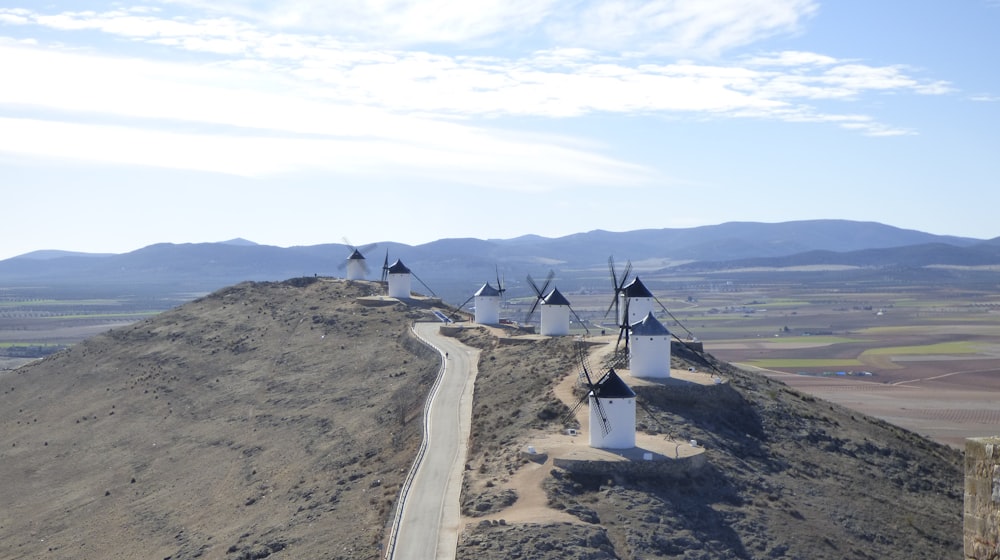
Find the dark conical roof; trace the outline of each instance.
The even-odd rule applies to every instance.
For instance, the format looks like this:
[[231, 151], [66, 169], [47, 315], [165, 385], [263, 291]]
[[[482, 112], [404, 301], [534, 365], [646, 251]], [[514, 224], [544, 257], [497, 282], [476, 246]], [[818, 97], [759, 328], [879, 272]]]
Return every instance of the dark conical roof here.
[[630, 325], [632, 335], [645, 336], [669, 336], [670, 332], [661, 322], [654, 317], [651, 311], [643, 319]]
[[637, 275], [633, 280], [622, 288], [622, 293], [624, 293], [626, 297], [633, 298], [650, 298], [654, 296], [645, 286], [641, 281]]
[[595, 396], [601, 398], [633, 398], [636, 396], [634, 392], [618, 375], [612, 367], [608, 372], [595, 386], [593, 391]]
[[358, 249], [354, 249], [352, 253], [348, 258], [348, 260], [365, 260], [365, 258], [360, 252]]
[[493, 288], [487, 281], [474, 295], [478, 297], [489, 296], [499, 296], [500, 292], [495, 288]]
[[543, 303], [547, 305], [560, 305], [569, 306], [570, 302], [559, 292], [557, 288], [553, 288], [551, 292], [543, 298]]
[[392, 274], [407, 274], [411, 273], [410, 269], [403, 264], [401, 260], [397, 259], [393, 264], [388, 267], [387, 271]]

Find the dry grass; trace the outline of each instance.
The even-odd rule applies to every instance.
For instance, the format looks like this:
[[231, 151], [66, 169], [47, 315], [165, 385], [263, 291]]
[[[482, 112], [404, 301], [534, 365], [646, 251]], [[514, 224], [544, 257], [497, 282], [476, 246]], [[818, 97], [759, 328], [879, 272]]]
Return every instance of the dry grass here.
[[376, 558], [402, 481], [421, 437], [418, 416], [438, 366], [437, 356], [410, 337], [409, 325], [427, 311], [402, 305], [369, 309], [355, 302], [376, 288], [375, 284], [304, 279], [282, 283], [240, 284], [145, 321], [92, 338], [67, 351], [0, 377], [0, 461], [5, 476], [0, 491], [0, 558], [264, 558]]

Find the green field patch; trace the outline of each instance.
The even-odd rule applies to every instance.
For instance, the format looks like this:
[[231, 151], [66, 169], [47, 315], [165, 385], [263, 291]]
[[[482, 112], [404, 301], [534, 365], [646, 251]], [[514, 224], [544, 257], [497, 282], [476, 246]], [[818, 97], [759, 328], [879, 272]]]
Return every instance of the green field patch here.
[[752, 360], [745, 362], [751, 365], [764, 368], [774, 369], [779, 368], [783, 369], [804, 368], [835, 368], [839, 369], [864, 366], [862, 362], [856, 359], [770, 359]]
[[123, 301], [114, 299], [99, 299], [67, 300], [40, 299], [36, 300], [8, 301], [0, 301], [0, 308], [15, 308], [24, 307], [29, 308], [54, 306], [54, 307], [77, 306], [104, 306], [121, 305]]
[[846, 343], [863, 342], [859, 339], [828, 335], [806, 336], [794, 336], [783, 336], [767, 338], [749, 339], [758, 342], [766, 342], [771, 344], [780, 345], [784, 344], [789, 345], [809, 344], [822, 345], [828, 345]]
[[878, 348], [873, 348], [863, 352], [861, 356], [870, 355], [926, 355], [949, 354], [974, 354], [978, 352], [978, 348], [976, 344], [970, 341], [954, 341], [941, 343], [912, 346], [902, 346]]
[[121, 313], [100, 313], [68, 314], [56, 315], [40, 318], [38, 320], [51, 320], [82, 319], [123, 319], [132, 320], [149, 317], [161, 313], [158, 311], [139, 311], [141, 312]]

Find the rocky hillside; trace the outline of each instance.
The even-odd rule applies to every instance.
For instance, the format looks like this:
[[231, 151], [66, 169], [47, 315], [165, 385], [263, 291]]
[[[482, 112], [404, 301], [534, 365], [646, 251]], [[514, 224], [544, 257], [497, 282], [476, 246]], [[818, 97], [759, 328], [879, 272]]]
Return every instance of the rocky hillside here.
[[[505, 506], [516, 501], [517, 491], [506, 486], [521, 463], [517, 453], [527, 443], [522, 435], [532, 428], [560, 430], [562, 415], [551, 390], [557, 380], [574, 371], [572, 358], [561, 367], [543, 360], [572, 354], [568, 340], [513, 346], [497, 345], [490, 335], [466, 336], [466, 342], [483, 348], [473, 414], [473, 439], [469, 465], [464, 503], [466, 515], [492, 516], [493, 522], [471, 523], [459, 539], [459, 559], [551, 558], [820, 559], [868, 558], [873, 559], [955, 558], [961, 555], [963, 475], [960, 453], [902, 429], [800, 393], [776, 381], [735, 369], [691, 352], [678, 352], [674, 367], [717, 371], [730, 381], [700, 397], [663, 386], [634, 387], [648, 411], [639, 410], [638, 425], [648, 431], [701, 442], [706, 448], [708, 463], [697, 475], [682, 479], [617, 480], [573, 475], [554, 468], [542, 485], [552, 508], [573, 514], [580, 523], [528, 524], [496, 523]], [[526, 385], [536, 389], [531, 399], [517, 397]], [[511, 375], [526, 383], [510, 383]]]
[[400, 487], [420, 442], [423, 401], [439, 367], [439, 356], [410, 337], [410, 324], [429, 313], [413, 306], [363, 307], [355, 299], [372, 291], [376, 284], [307, 279], [276, 283], [247, 283], [227, 288], [146, 321], [92, 338], [70, 349], [0, 377], [0, 505], [0, 558], [256, 559], [263, 558], [377, 558]]
[[[431, 316], [420, 304], [365, 307], [356, 299], [375, 290], [375, 284], [305, 278], [281, 283], [247, 283], [224, 289], [146, 321], [103, 334], [34, 364], [0, 376], [0, 558], [205, 558], [229, 560], [300, 558], [378, 558], [399, 489], [419, 443], [422, 405], [439, 365], [439, 357], [410, 337], [411, 322]], [[575, 521], [548, 524], [472, 523], [460, 537], [458, 557], [481, 560], [515, 558], [952, 558], [960, 555], [962, 495], [961, 454], [908, 432], [799, 393], [774, 381], [680, 352], [675, 367], [715, 368], [730, 381], [703, 399], [656, 386], [635, 388], [649, 412], [639, 411], [642, 428], [700, 442], [707, 448], [708, 467], [683, 480], [605, 480], [552, 470], [541, 485], [551, 506]], [[477, 382], [463, 511], [482, 520], [520, 498], [507, 484], [522, 464], [518, 456], [528, 429], [559, 430], [566, 408], [550, 390], [558, 378], [575, 373], [576, 351], [570, 337], [505, 346], [481, 329], [464, 329], [463, 341], [483, 349]]]

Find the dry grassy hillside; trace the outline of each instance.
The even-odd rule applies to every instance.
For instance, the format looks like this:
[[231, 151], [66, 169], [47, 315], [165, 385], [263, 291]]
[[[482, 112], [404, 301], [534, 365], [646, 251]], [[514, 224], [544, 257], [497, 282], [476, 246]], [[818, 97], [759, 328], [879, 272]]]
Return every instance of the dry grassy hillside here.
[[[67, 351], [0, 377], [0, 558], [287, 559], [376, 558], [402, 482], [419, 443], [422, 405], [439, 365], [439, 357], [410, 337], [410, 323], [430, 315], [420, 304], [365, 308], [355, 298], [373, 292], [375, 284], [309, 279], [275, 283], [248, 283], [228, 288], [151, 319], [89, 339]], [[460, 537], [458, 557], [482, 560], [517, 558], [804, 558], [951, 558], [961, 554], [962, 460], [958, 452], [895, 427], [797, 392], [777, 382], [712, 362], [730, 381], [704, 400], [674, 393], [662, 385], [635, 388], [652, 413], [639, 412], [639, 425], [705, 444], [709, 464], [695, 476], [680, 480], [602, 480], [553, 471], [534, 492], [544, 492], [551, 507], [576, 520], [558, 524], [471, 524]], [[469, 515], [491, 515], [519, 497], [507, 484], [521, 466], [518, 454], [530, 430], [558, 430], [566, 409], [550, 390], [557, 379], [575, 372], [576, 352], [569, 337], [505, 346], [480, 329], [463, 329], [462, 340], [481, 349], [463, 510]], [[676, 367], [709, 367], [695, 354], [675, 355]]]
[[[684, 352], [674, 358], [674, 367], [709, 371], [714, 367], [730, 381], [699, 396], [658, 385], [633, 387], [652, 414], [638, 410], [638, 425], [684, 440], [693, 438], [705, 445], [708, 465], [695, 475], [680, 479], [617, 480], [575, 475], [553, 468], [538, 489], [512, 488], [513, 474], [525, 463], [517, 458], [531, 429], [560, 430], [564, 408], [555, 402], [552, 388], [558, 379], [577, 372], [570, 339], [548, 340], [528, 345], [498, 345], [489, 334], [467, 332], [465, 342], [482, 348], [473, 409], [472, 450], [463, 500], [465, 514], [493, 519], [493, 523], [470, 523], [459, 539], [458, 558], [474, 560], [587, 558], [786, 559], [938, 559], [961, 556], [963, 475], [960, 452], [886, 423], [800, 393], [776, 381]], [[575, 523], [496, 523], [505, 516], [503, 508], [521, 494], [545, 491], [550, 508], [575, 516]]]
[[64, 352], [0, 377], [0, 558], [254, 559], [259, 558], [376, 558], [401, 485], [419, 442], [423, 401], [439, 366], [439, 357], [410, 337], [409, 325], [427, 312], [411, 306], [361, 307], [354, 298], [369, 294], [376, 284], [307, 279], [276, 283], [247, 283], [228, 288], [148, 320], [92, 338]]

